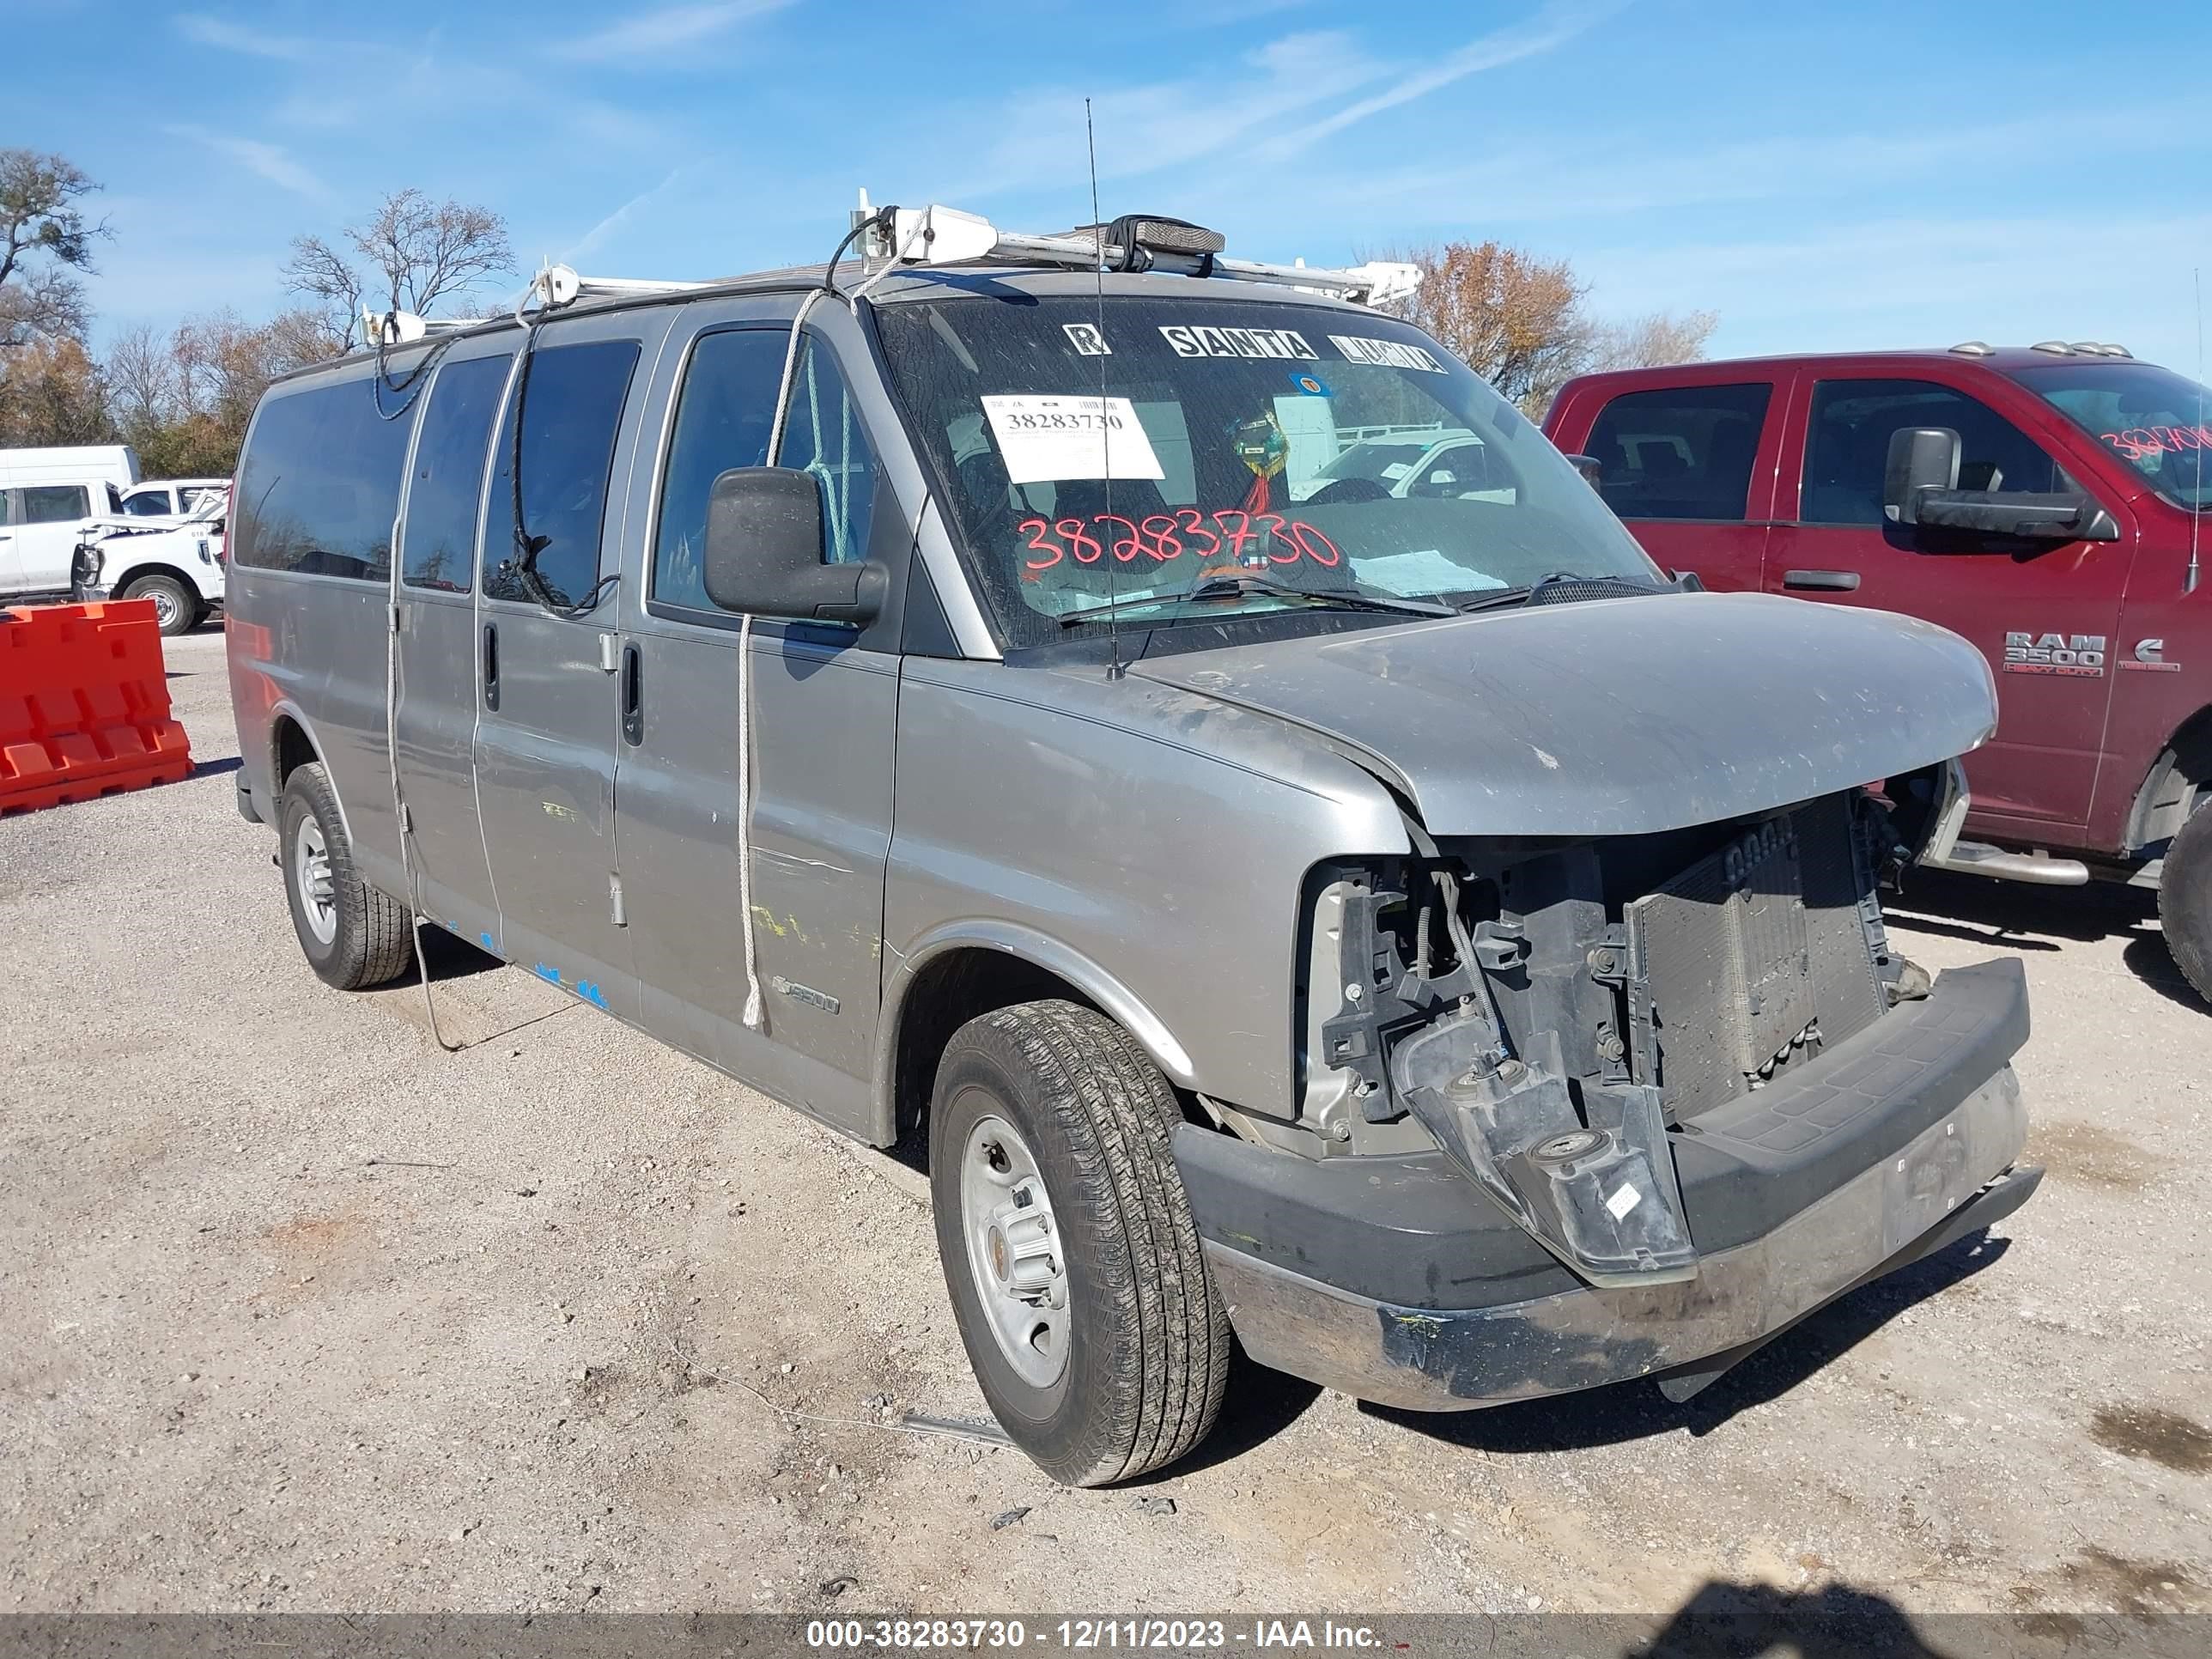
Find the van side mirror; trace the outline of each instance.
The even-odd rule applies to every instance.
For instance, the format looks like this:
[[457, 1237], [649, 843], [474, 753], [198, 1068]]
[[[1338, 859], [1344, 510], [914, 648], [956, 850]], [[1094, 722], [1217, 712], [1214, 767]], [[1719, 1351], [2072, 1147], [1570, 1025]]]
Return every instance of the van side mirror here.
[[2056, 541], [2118, 541], [2121, 536], [2118, 524], [2109, 511], [2081, 490], [2040, 493], [1960, 489], [1960, 441], [1958, 433], [1945, 428], [1904, 428], [1892, 434], [1886, 457], [1883, 499], [1885, 516], [1893, 523], [1905, 526], [1957, 531], [1988, 536]]
[[1597, 458], [1584, 453], [1572, 453], [1565, 458], [1593, 489], [1599, 488], [1602, 480], [1602, 465]]
[[724, 611], [783, 619], [865, 623], [880, 612], [888, 583], [887, 571], [877, 562], [826, 563], [821, 488], [813, 474], [787, 468], [745, 467], [722, 471], [711, 486], [702, 574], [709, 599]]

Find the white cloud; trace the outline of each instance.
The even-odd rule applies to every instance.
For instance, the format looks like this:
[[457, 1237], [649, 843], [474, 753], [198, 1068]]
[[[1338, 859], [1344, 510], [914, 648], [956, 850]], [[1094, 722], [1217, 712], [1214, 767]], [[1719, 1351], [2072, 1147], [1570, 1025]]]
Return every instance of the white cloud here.
[[[1528, 22], [1479, 37], [1422, 65], [1371, 58], [1346, 31], [1309, 31], [1283, 36], [1246, 54], [1241, 67], [1188, 79], [1101, 89], [1093, 95], [1100, 178], [1137, 177], [1228, 153], [1240, 144], [1254, 162], [1279, 161], [1345, 129], [1474, 74], [1553, 50], [1588, 29], [1626, 0], [1551, 1]], [[981, 127], [995, 136], [982, 144], [958, 142], [959, 150], [984, 149], [985, 173], [963, 185], [961, 195], [976, 196], [1080, 176], [1085, 164], [1084, 96], [1088, 88], [1061, 86], [1033, 90], [974, 113], [969, 131]]]
[[592, 252], [629, 222], [635, 212], [674, 186], [688, 169], [680, 167], [670, 171], [659, 183], [629, 199], [592, 227], [585, 234], [560, 255], [561, 263], [568, 264]]
[[285, 61], [308, 61], [329, 50], [313, 41], [298, 37], [280, 35], [199, 14], [185, 14], [171, 20], [179, 33], [197, 43], [238, 53]]
[[[1318, 32], [1285, 36], [1246, 55], [1242, 68], [1195, 81], [1103, 88], [1092, 99], [1101, 178], [1137, 177], [1198, 160], [1372, 81], [1382, 71], [1346, 33]], [[1082, 91], [1051, 88], [1026, 92], [977, 116], [1000, 137], [988, 146], [985, 177], [967, 183], [957, 192], [963, 198], [1042, 182], [1082, 179], [1085, 170], [1085, 98]]]
[[1425, 96], [1473, 75], [1549, 52], [1579, 35], [1625, 5], [1627, 0], [1601, 0], [1595, 3], [1566, 3], [1552, 0], [1528, 24], [1482, 36], [1422, 67], [1398, 73], [1389, 85], [1334, 112], [1318, 122], [1288, 131], [1267, 148], [1271, 155], [1291, 155], [1370, 117]]
[[696, 45], [751, 19], [783, 9], [792, 0], [711, 0], [706, 3], [675, 5], [637, 15], [605, 29], [554, 45], [550, 49], [553, 56], [582, 61], [601, 61], [640, 57]]
[[320, 179], [278, 145], [211, 131], [196, 125], [179, 124], [164, 126], [166, 132], [200, 143], [279, 187], [318, 202], [328, 201], [331, 193]]

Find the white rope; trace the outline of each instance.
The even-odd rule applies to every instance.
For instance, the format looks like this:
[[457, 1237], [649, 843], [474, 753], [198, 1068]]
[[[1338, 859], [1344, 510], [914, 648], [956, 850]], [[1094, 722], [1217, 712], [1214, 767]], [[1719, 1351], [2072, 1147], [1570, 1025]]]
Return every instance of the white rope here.
[[[764, 1012], [757, 969], [757, 947], [751, 893], [751, 839], [753, 747], [750, 645], [753, 616], [746, 612], [741, 618], [738, 645], [738, 744], [737, 773], [737, 854], [739, 864], [742, 944], [747, 988], [742, 1023], [751, 1030], [763, 1030]], [[811, 290], [801, 301], [791, 329], [775, 410], [764, 460], [770, 466], [776, 464], [787, 418], [794, 373], [806, 317], [824, 290]]]
[[742, 1021], [749, 1030], [763, 1030], [763, 1009], [757, 969], [756, 939], [751, 896], [750, 833], [751, 801], [750, 753], [752, 745], [750, 641], [753, 617], [746, 612], [741, 619], [738, 645], [738, 693], [739, 726], [737, 771], [738, 811], [738, 845], [744, 962], [748, 988]]

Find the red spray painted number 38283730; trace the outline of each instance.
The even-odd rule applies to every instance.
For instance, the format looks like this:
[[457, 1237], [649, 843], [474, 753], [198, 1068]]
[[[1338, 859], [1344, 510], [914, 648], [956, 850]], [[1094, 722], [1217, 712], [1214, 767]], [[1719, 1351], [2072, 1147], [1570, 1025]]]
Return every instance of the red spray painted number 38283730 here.
[[1025, 570], [1036, 574], [1069, 561], [1088, 566], [1109, 554], [1124, 564], [1142, 556], [1162, 562], [1176, 560], [1188, 551], [1201, 561], [1219, 556], [1240, 563], [1262, 557], [1275, 564], [1291, 564], [1303, 558], [1332, 568], [1341, 562], [1340, 550], [1316, 526], [1276, 514], [1227, 507], [1206, 514], [1192, 507], [1135, 520], [1105, 513], [1087, 518], [1028, 519], [1018, 526], [1026, 539]]

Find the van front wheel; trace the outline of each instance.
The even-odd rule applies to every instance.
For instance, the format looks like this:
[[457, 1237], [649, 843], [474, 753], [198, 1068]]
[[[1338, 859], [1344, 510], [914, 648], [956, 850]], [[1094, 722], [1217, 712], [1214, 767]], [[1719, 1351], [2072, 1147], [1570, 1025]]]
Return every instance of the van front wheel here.
[[285, 780], [280, 816], [280, 857], [292, 919], [303, 952], [319, 976], [336, 988], [352, 990], [374, 987], [398, 976], [410, 959], [411, 917], [404, 906], [363, 882], [356, 872], [352, 850], [325, 769], [318, 762], [297, 766]]
[[969, 1022], [954, 1035], [939, 1061], [932, 1107], [929, 1156], [936, 1229], [951, 1300], [981, 1390], [1006, 1434], [1052, 1477], [1069, 1486], [1100, 1486], [1134, 1477], [1182, 1457], [1212, 1429], [1224, 1394], [1231, 1339], [1225, 1310], [1209, 1276], [1170, 1145], [1181, 1115], [1173, 1091], [1128, 1034], [1095, 1011], [1052, 1000], [1006, 1008]]
[[2212, 790], [2202, 790], [2197, 808], [2172, 841], [2164, 859], [2160, 884], [2160, 921], [2170, 952], [2199, 995], [2212, 1003]]

